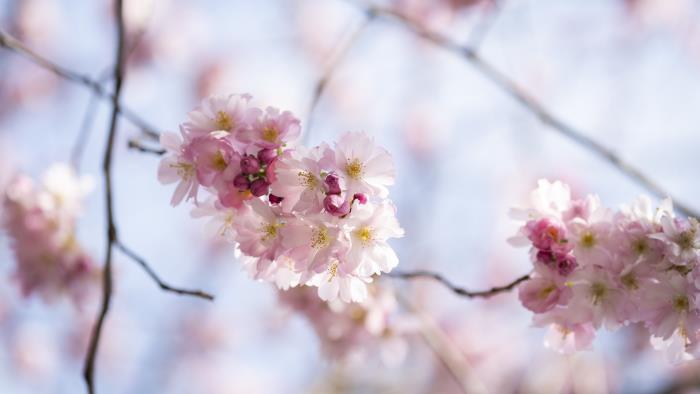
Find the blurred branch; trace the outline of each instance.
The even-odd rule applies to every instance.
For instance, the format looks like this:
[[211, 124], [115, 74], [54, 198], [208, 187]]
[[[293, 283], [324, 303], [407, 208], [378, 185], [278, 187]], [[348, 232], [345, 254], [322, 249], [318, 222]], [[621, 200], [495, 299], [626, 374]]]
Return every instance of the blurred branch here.
[[[63, 67], [51, 61], [31, 50], [22, 43], [4, 31], [0, 30], [0, 46], [17, 53], [21, 55], [30, 61], [62, 78], [74, 83], [84, 86], [91, 90], [100, 97], [115, 103], [116, 90], [114, 94], [106, 90], [102, 84], [88, 76]], [[155, 140], [159, 139], [159, 133], [137, 114], [128, 108], [116, 102], [116, 107], [117, 113], [121, 115], [137, 127], [147, 136]]]
[[[84, 150], [84, 149], [91, 134], [93, 122], [97, 108], [97, 99], [100, 96], [93, 90], [90, 95], [85, 113], [82, 121], [81, 126], [71, 151], [71, 162], [73, 167], [78, 171]], [[127, 62], [131, 54], [135, 52], [142, 40], [145, 34], [146, 29], [140, 29], [137, 33], [133, 42], [127, 50], [124, 61]], [[113, 74], [112, 65], [103, 70], [97, 79], [97, 83], [101, 85], [112, 79]]]
[[387, 274], [392, 277], [402, 279], [427, 278], [437, 281], [441, 283], [457, 295], [470, 298], [488, 298], [501, 293], [507, 292], [512, 290], [520, 284], [530, 278], [530, 274], [527, 274], [520, 277], [505, 285], [491, 288], [486, 290], [474, 291], [470, 291], [464, 288], [455, 285], [443, 276], [441, 274], [425, 270], [417, 270], [415, 271], [395, 271]]
[[162, 155], [166, 153], [166, 150], [161, 148], [154, 148], [143, 145], [141, 142], [135, 139], [130, 139], [128, 142], [128, 147], [135, 150], [139, 151], [143, 153], [148, 153], [156, 155]]
[[126, 255], [140, 265], [146, 272], [158, 285], [162, 290], [182, 295], [198, 297], [211, 301], [215, 300], [213, 295], [200, 290], [192, 290], [175, 287], [168, 284], [161, 279], [144, 259], [128, 248], [120, 241], [116, 241], [115, 246]]
[[117, 40], [114, 71], [114, 92], [112, 96], [112, 111], [107, 141], [103, 158], [103, 171], [105, 183], [107, 230], [106, 254], [103, 275], [103, 296], [101, 308], [91, 336], [85, 363], [84, 376], [89, 394], [95, 393], [94, 380], [95, 361], [105, 319], [110, 307], [112, 292], [112, 255], [113, 247], [117, 240], [117, 231], [114, 218], [113, 207], [113, 196], [111, 171], [115, 137], [118, 124], [119, 100], [122, 89], [124, 65], [125, 25], [123, 13], [123, 0], [114, 0], [117, 31]]
[[484, 11], [485, 14], [476, 25], [471, 32], [467, 41], [469, 46], [476, 51], [483, 42], [488, 34], [491, 30], [499, 16], [506, 0], [489, 0], [487, 5], [488, 9]]
[[405, 297], [397, 292], [397, 300], [406, 307], [414, 316], [418, 318], [421, 336], [441, 364], [454, 380], [462, 393], [485, 393], [486, 389], [471, 371], [469, 366], [463, 354], [458, 350], [456, 346], [435, 321], [432, 317], [421, 308], [411, 302]]
[[484, 76], [498, 86], [506, 93], [535, 115], [538, 119], [553, 130], [584, 148], [597, 154], [630, 178], [660, 198], [671, 197], [677, 210], [687, 216], [700, 217], [699, 213], [687, 205], [680, 202], [664, 189], [640, 170], [620, 157], [613, 151], [557, 117], [526, 91], [520, 88], [518, 84], [481, 57], [472, 47], [461, 44], [443, 35], [426, 29], [399, 12], [391, 9], [377, 6], [366, 5], [350, 0], [345, 1], [362, 8], [366, 12], [393, 18], [416, 35], [439, 47], [456, 54], [467, 61]]
[[312, 124], [312, 120], [314, 112], [329, 82], [341, 61], [347, 54], [361, 35], [364, 30], [377, 16], [372, 10], [367, 10], [365, 17], [359, 25], [351, 29], [341, 41], [334, 54], [330, 56], [330, 59], [326, 66], [325, 71], [317, 81], [314, 87], [307, 120], [306, 130], [302, 138], [303, 143], [308, 142]]

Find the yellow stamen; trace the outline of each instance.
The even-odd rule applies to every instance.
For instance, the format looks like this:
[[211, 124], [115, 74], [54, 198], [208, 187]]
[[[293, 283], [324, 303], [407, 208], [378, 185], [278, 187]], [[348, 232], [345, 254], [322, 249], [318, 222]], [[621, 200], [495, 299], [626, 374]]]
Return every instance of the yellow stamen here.
[[363, 164], [357, 159], [353, 159], [355, 160], [350, 161], [346, 164], [345, 171], [351, 179], [357, 180], [361, 179], [363, 171]]
[[322, 227], [312, 229], [311, 246], [312, 248], [321, 249], [328, 246], [330, 243], [330, 239], [327, 228]]
[[277, 130], [273, 127], [267, 127], [263, 129], [262, 134], [262, 139], [266, 141], [274, 143], [277, 139], [279, 134]]
[[586, 231], [581, 237], [580, 241], [580, 245], [586, 248], [592, 248], [597, 242], [595, 235], [590, 231]]
[[307, 171], [302, 171], [298, 172], [299, 183], [304, 186], [308, 189], [311, 190], [315, 189], [318, 185], [319, 181], [318, 180], [311, 172]]
[[608, 290], [604, 283], [600, 282], [593, 282], [590, 288], [590, 293], [594, 305], [598, 305], [606, 296]]
[[218, 129], [221, 130], [229, 131], [233, 126], [233, 122], [231, 118], [227, 113], [222, 111], [218, 111], [216, 114], [215, 122]]
[[220, 151], [217, 151], [212, 158], [212, 166], [218, 171], [222, 171], [226, 169], [228, 165], [223, 155]]
[[337, 273], [339, 262], [336, 260], [330, 265], [328, 269], [329, 275], [328, 282], [330, 283], [337, 275]]
[[366, 246], [366, 245], [370, 243], [373, 239], [372, 229], [368, 227], [363, 227], [359, 229], [354, 231], [355, 236], [360, 240], [362, 244]]

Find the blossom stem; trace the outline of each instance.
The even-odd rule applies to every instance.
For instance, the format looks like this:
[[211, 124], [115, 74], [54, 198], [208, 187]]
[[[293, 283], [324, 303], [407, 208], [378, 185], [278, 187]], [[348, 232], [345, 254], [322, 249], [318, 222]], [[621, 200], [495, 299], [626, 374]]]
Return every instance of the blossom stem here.
[[135, 139], [130, 139], [128, 142], [128, 147], [143, 153], [148, 153], [160, 156], [166, 153], [165, 149], [159, 148], [154, 148], [144, 145], [139, 141]]
[[394, 271], [388, 274], [391, 277], [402, 279], [429, 278], [440, 282], [456, 294], [464, 297], [473, 298], [488, 298], [498, 294], [511, 291], [521, 283], [529, 279], [531, 274], [527, 274], [520, 277], [505, 285], [495, 287], [485, 290], [475, 291], [471, 291], [453, 284], [441, 274], [435, 272], [424, 270], [417, 270], [415, 271]]
[[124, 245], [121, 241], [116, 241], [115, 246], [127, 256], [139, 264], [146, 272], [158, 285], [163, 290], [177, 294], [197, 297], [212, 301], [214, 300], [214, 296], [206, 292], [199, 290], [193, 290], [180, 288], [170, 285], [161, 279], [158, 275], [148, 263], [146, 260]]

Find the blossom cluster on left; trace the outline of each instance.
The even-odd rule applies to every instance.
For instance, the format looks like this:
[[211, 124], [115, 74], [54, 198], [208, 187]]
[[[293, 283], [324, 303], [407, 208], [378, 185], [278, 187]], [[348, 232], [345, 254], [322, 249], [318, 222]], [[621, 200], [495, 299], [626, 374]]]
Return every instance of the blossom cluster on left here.
[[61, 294], [66, 294], [77, 303], [81, 302], [95, 283], [99, 276], [99, 271], [92, 258], [81, 246], [76, 236], [76, 221], [81, 213], [83, 197], [93, 188], [89, 178], [79, 178], [67, 164], [54, 164], [45, 172], [41, 183], [37, 184], [31, 177], [22, 174], [15, 176], [8, 186], [3, 198], [2, 222], [9, 236], [11, 245], [16, 257], [16, 267], [14, 277], [18, 281], [23, 295], [38, 294], [48, 301]]
[[[291, 112], [270, 107], [263, 109], [251, 105], [249, 94], [207, 97], [199, 107], [189, 113], [189, 119], [181, 125], [179, 133], [164, 133], [160, 141], [168, 153], [161, 161], [158, 176], [162, 184], [177, 183], [171, 202], [174, 206], [185, 200], [192, 200], [195, 206], [191, 214], [196, 217], [211, 217], [216, 234], [235, 244], [242, 255], [243, 264], [254, 278], [271, 282], [281, 289], [304, 285], [318, 288], [318, 295], [324, 300], [340, 299], [345, 302], [363, 302], [367, 297], [367, 285], [377, 275], [391, 271], [398, 263], [398, 258], [387, 240], [404, 236], [396, 217], [396, 210], [388, 195], [388, 187], [394, 183], [394, 166], [390, 154], [364, 133], [345, 133], [332, 148], [328, 143], [310, 148], [295, 143], [301, 131], [300, 122]], [[208, 195], [203, 202], [200, 194]]]

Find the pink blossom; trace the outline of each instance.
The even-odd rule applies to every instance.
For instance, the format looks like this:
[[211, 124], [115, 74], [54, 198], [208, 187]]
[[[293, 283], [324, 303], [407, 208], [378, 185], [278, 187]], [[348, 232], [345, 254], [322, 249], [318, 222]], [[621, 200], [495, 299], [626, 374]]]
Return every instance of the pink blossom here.
[[239, 140], [248, 144], [253, 144], [264, 149], [275, 149], [283, 146], [287, 143], [293, 141], [299, 136], [301, 131], [300, 122], [291, 112], [287, 111], [281, 112], [276, 108], [268, 107], [262, 115], [257, 117], [247, 129], [238, 136]]
[[395, 174], [393, 162], [389, 153], [381, 147], [376, 146], [373, 140], [364, 133], [354, 132], [349, 132], [342, 135], [340, 139], [336, 144], [333, 158], [335, 167], [344, 180], [348, 191], [351, 195], [355, 193], [362, 193], [383, 198], [388, 195], [387, 186], [393, 185]]

